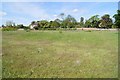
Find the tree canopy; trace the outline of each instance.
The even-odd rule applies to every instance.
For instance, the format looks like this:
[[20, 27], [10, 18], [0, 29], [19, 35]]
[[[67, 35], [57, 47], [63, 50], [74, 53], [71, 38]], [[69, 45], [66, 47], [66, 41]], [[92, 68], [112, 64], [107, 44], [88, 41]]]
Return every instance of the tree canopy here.
[[[99, 15], [94, 15], [89, 18], [90, 19], [85, 19], [84, 17], [80, 17], [78, 22], [73, 16], [69, 15], [65, 15], [65, 13], [60, 13], [58, 16], [60, 17], [54, 20], [48, 21], [46, 20], [32, 21], [29, 26], [32, 26], [36, 29], [45, 29], [49, 28], [53, 29], [62, 28], [82, 28], [80, 27], [85, 28], [83, 27], [90, 28], [120, 28], [120, 10], [117, 10], [117, 13], [112, 17], [116, 20], [113, 22], [113, 21], [109, 14], [104, 14], [104, 15], [100, 17]], [[13, 22], [11, 21], [7, 21], [6, 24], [6, 26], [2, 25], [2, 27], [11, 27], [16, 26], [18, 28], [22, 28], [26, 27], [22, 24], [17, 25]]]
[[120, 29], [120, 10], [117, 10], [117, 14], [116, 14], [112, 17], [115, 18], [115, 22], [114, 22], [118, 29], [119, 27]]

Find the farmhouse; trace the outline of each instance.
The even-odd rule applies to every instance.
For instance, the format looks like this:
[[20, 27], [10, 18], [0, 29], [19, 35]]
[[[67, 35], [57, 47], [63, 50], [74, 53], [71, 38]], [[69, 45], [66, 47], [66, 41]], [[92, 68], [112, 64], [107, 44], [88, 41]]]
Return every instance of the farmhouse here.
[[33, 23], [35, 24], [30, 24], [30, 29], [33, 29], [31, 30], [36, 29], [34, 28], [38, 26], [38, 23]]

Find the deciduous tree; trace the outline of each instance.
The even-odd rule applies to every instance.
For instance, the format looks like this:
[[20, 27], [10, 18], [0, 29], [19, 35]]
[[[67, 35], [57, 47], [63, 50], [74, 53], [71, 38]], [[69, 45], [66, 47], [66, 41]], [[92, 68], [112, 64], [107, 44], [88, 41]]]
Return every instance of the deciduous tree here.
[[115, 18], [115, 22], [114, 22], [116, 27], [119, 28], [120, 28], [120, 10], [117, 10], [117, 14], [116, 14], [112, 17]]

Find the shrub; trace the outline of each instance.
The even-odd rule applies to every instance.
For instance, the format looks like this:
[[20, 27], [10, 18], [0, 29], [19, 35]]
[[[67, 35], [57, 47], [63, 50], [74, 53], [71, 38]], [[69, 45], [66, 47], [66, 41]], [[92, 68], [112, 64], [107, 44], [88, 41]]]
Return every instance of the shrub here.
[[56, 30], [60, 30], [60, 28], [56, 28]]
[[77, 28], [72, 28], [72, 30], [77, 30]]
[[3, 30], [1, 31], [16, 31], [17, 29], [18, 28], [10, 27], [6, 27], [1, 29]]
[[24, 31], [29, 32], [30, 32], [30, 29], [27, 29]]
[[112, 25], [112, 28], [117, 28], [117, 26], [116, 25]]

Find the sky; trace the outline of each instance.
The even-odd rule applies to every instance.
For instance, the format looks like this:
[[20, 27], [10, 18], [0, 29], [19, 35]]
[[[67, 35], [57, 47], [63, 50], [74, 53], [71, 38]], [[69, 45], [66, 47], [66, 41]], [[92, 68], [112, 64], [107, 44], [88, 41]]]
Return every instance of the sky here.
[[80, 17], [85, 17], [83, 18], [88, 19], [92, 16], [98, 14], [96, 15], [100, 15], [99, 17], [103, 16], [105, 14], [110, 14], [111, 18], [112, 18], [113, 15], [117, 13], [116, 12], [118, 8], [118, 2], [2, 2], [1, 4], [0, 2], [0, 6], [2, 3], [2, 6], [0, 8], [0, 20], [3, 22], [0, 22], [0, 25], [5, 24], [7, 20], [8, 22], [9, 20], [15, 22], [17, 24], [23, 24], [27, 26], [28, 25], [33, 21], [46, 20], [50, 21], [51, 20], [56, 20], [54, 19], [59, 18], [60, 20], [60, 16], [57, 16], [61, 13], [64, 13], [65, 15], [66, 16], [70, 14], [72, 16], [78, 21], [79, 21]]

